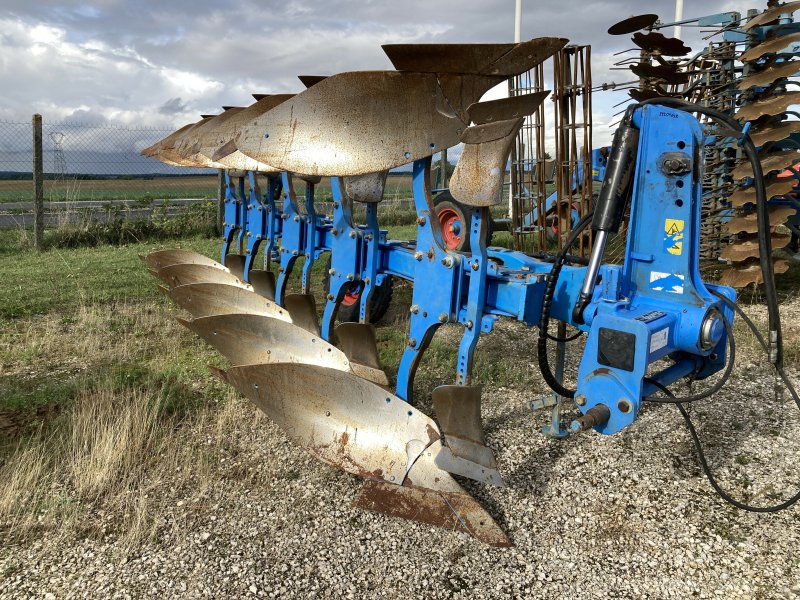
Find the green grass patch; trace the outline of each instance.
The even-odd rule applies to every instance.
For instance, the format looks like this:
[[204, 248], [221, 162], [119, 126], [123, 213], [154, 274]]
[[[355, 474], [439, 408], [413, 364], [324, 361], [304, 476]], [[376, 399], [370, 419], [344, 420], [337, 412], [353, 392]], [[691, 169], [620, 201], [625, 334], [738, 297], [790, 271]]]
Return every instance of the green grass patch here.
[[[124, 299], [153, 298], [159, 295], [155, 282], [138, 257], [160, 247], [178, 246], [174, 243], [140, 243], [121, 245], [99, 245], [95, 247], [62, 249], [54, 248], [42, 253], [9, 248], [9, 238], [14, 238], [10, 232], [3, 232], [0, 236], [0, 259], [3, 265], [0, 280], [0, 320], [44, 313], [56, 309], [67, 312], [81, 305], [111, 302]], [[220, 240], [197, 236], [181, 240], [179, 245], [208, 255], [217, 256]]]
[[44, 378], [8, 377], [3, 376], [0, 380], [0, 409], [13, 411], [40, 407], [53, 404], [68, 404], [75, 396], [77, 389], [74, 381], [70, 380], [65, 381], [60, 377]]

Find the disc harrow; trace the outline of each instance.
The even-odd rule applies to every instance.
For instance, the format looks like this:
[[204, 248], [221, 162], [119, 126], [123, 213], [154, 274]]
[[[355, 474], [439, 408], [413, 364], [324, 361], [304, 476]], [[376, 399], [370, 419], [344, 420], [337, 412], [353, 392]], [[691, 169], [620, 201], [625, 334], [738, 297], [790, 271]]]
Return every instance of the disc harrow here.
[[[787, 88], [800, 63], [795, 61], [800, 33], [793, 18], [798, 2], [772, 6], [763, 12], [749, 11], [746, 19], [738, 13], [723, 13], [685, 20], [682, 24], [719, 27], [716, 39], [693, 58], [666, 60], [681, 54], [670, 51], [680, 46], [680, 40], [665, 37], [654, 30], [672, 26], [645, 15], [628, 19], [610, 29], [608, 33], [629, 33], [628, 29], [640, 24], [651, 31], [647, 34], [635, 33], [632, 39], [643, 51], [629, 69], [640, 78], [629, 94], [637, 101], [668, 96], [688, 99], [732, 116], [747, 126], [753, 143], [760, 149], [770, 205], [783, 210], [771, 210], [769, 231], [752, 231], [756, 208], [753, 176], [749, 163], [741, 162], [741, 169], [734, 162], [742, 157], [741, 136], [707, 121], [707, 134], [716, 138], [716, 142], [706, 147], [706, 171], [704, 178], [702, 257], [729, 264], [720, 281], [738, 288], [761, 282], [756, 266], [760, 259], [760, 250], [753, 240], [760, 235], [771, 235], [777, 244], [773, 257], [775, 273], [787, 272], [790, 263], [800, 264], [797, 170], [788, 171], [779, 176], [770, 172], [783, 171], [798, 164], [794, 148], [800, 140], [800, 127], [790, 108], [800, 100], [800, 93]], [[792, 234], [788, 241], [773, 236], [777, 227]]]
[[[543, 379], [562, 396], [573, 398], [582, 415], [572, 423], [572, 430], [613, 434], [634, 423], [644, 397], [683, 378], [703, 379], [726, 367], [732, 309], [719, 298], [735, 299], [733, 288], [704, 283], [698, 270], [704, 131], [693, 115], [668, 105], [640, 104], [627, 110], [610, 150], [603, 154], [602, 186], [592, 213], [575, 224], [558, 255], [539, 257], [487, 245], [490, 207], [499, 203], [511, 145], [525, 117], [542, 105], [546, 93], [485, 103], [479, 101], [488, 88], [535, 66], [567, 44], [563, 38], [540, 38], [517, 44], [384, 46], [395, 71], [343, 73], [308, 81], [307, 90], [271, 104], [267, 95], [248, 108], [231, 109], [176, 132], [144, 153], [159, 159], [195, 166], [223, 165], [227, 186], [220, 263], [185, 250], [161, 250], [142, 258], [168, 295], [192, 316], [178, 321], [220, 352], [232, 366], [211, 371], [253, 402], [295, 442], [321, 461], [366, 480], [354, 506], [470, 534], [488, 544], [505, 547], [512, 542], [489, 514], [461, 486], [453, 476], [499, 486], [505, 485], [481, 419], [482, 388], [473, 380], [472, 365], [477, 342], [502, 316], [539, 329], [537, 356]], [[393, 277], [413, 284], [405, 347], [398, 365], [387, 375], [379, 355], [371, 313], [375, 290]], [[432, 390], [433, 417], [421, 412], [412, 392], [415, 373], [438, 328], [449, 322], [461, 329], [454, 379]], [[464, 210], [463, 235], [469, 238], [468, 251], [449, 248], [434, 203], [430, 178], [432, 154], [464, 142], [449, 190]], [[411, 168], [417, 239], [392, 240], [378, 222], [387, 171], [405, 164]], [[548, 365], [547, 344], [551, 319], [571, 325], [587, 336], [575, 390], [566, 389]], [[619, 231], [624, 214], [628, 221], [623, 265], [603, 263], [607, 238]], [[330, 260], [321, 319], [312, 292], [311, 268], [325, 254]], [[571, 246], [588, 237], [590, 225], [594, 242], [587, 264], [569, 264]], [[332, 210], [324, 214], [314, 197], [320, 177], [331, 177]], [[339, 307], [357, 289], [358, 322], [335, 323]], [[288, 281], [299, 258], [303, 258], [298, 294], [289, 293]], [[354, 205], [363, 207], [364, 223], [354, 220]], [[681, 50], [674, 44], [660, 53]]]

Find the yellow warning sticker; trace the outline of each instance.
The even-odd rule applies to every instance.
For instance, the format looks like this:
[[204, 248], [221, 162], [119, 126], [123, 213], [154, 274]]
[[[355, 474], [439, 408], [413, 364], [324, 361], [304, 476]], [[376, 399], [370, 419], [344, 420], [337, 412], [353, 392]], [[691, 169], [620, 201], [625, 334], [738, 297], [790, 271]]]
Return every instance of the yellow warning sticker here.
[[678, 219], [665, 219], [664, 232], [664, 250], [671, 254], [679, 256], [682, 254], [683, 246], [684, 229], [685, 221]]

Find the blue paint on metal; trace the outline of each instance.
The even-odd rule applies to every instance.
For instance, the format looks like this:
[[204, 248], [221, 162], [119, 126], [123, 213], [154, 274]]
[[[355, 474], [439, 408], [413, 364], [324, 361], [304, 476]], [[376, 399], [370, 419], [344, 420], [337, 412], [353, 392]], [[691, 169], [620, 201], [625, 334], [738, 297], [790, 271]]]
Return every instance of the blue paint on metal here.
[[282, 173], [283, 181], [283, 200], [281, 244], [279, 251], [279, 272], [276, 284], [276, 302], [282, 305], [285, 294], [289, 276], [297, 259], [304, 250], [304, 239], [305, 229], [304, 222], [299, 210], [291, 173]]
[[[251, 197], [247, 212], [243, 214], [228, 179], [226, 202], [226, 241], [237, 228], [247, 231], [254, 244], [248, 244], [248, 270], [261, 241], [267, 263], [280, 240], [277, 301], [282, 304], [289, 275], [298, 256], [306, 257], [302, 278], [303, 291], [310, 292], [310, 268], [323, 252], [331, 251], [330, 287], [322, 321], [322, 336], [330, 342], [337, 310], [347, 292], [360, 292], [359, 318], [368, 322], [370, 297], [386, 276], [398, 277], [414, 283], [407, 341], [398, 369], [396, 394], [410, 401], [415, 371], [438, 328], [444, 323], [460, 323], [465, 329], [459, 344], [455, 383], [470, 384], [474, 351], [480, 334], [491, 332], [498, 317], [507, 316], [534, 327], [539, 322], [545, 283], [553, 264], [508, 249], [486, 247], [487, 209], [473, 209], [469, 215], [470, 255], [446, 250], [430, 196], [430, 157], [413, 163], [412, 186], [417, 219], [416, 242], [390, 241], [379, 227], [377, 204], [366, 204], [366, 224], [357, 226], [353, 218], [353, 208], [340, 178], [332, 177], [333, 219], [315, 213], [313, 184], [306, 187], [304, 213], [300, 213], [290, 174], [272, 180], [263, 199]], [[642, 394], [649, 393], [644, 381], [653, 362], [670, 357], [674, 364], [648, 376], [665, 385], [689, 374], [705, 378], [725, 365], [726, 341], [717, 324], [714, 348], [701, 347], [699, 335], [704, 318], [714, 309], [732, 321], [732, 315], [708, 290], [700, 278], [698, 257], [703, 133], [696, 120], [686, 113], [661, 106], [647, 106], [637, 109], [633, 122], [641, 131], [624, 265], [602, 265], [592, 302], [584, 314], [586, 323], [576, 326], [589, 334], [578, 374], [578, 394], [587, 397], [582, 411], [604, 402], [613, 414], [609, 422], [595, 429], [611, 434], [635, 420]], [[552, 302], [551, 318], [571, 323], [571, 313], [584, 279], [584, 267], [564, 266]], [[601, 328], [631, 335], [631, 370], [608, 364], [607, 349], [600, 347]], [[664, 152], [688, 162], [688, 170], [677, 173], [664, 168]], [[274, 199], [282, 188], [283, 207], [278, 211]], [[733, 299], [732, 289], [717, 285], [715, 289]]]
[[[636, 110], [633, 121], [641, 131], [630, 213], [625, 260], [615, 284], [619, 291], [605, 290], [603, 302], [595, 304], [590, 331], [578, 375], [578, 393], [587, 399], [580, 409], [584, 412], [601, 402], [611, 410], [609, 422], [595, 428], [602, 433], [613, 433], [633, 422], [639, 409], [648, 367], [654, 362], [669, 356], [678, 362], [658, 375], [657, 381], [667, 385], [689, 373], [712, 373], [724, 366], [725, 348], [722, 337], [714, 348], [704, 348], [700, 340], [701, 324], [710, 311], [715, 310], [732, 319], [718, 299], [708, 291], [699, 274], [700, 211], [702, 195], [702, 164], [700, 160], [704, 138], [700, 124], [689, 114], [663, 106], [649, 105]], [[630, 334], [632, 360], [631, 370], [623, 369], [619, 364], [609, 365], [608, 355], [617, 353], [620, 348], [600, 348], [600, 329]], [[687, 169], [669, 169], [664, 163], [676, 159], [684, 161]], [[733, 298], [733, 290], [718, 285], [719, 291]], [[615, 301], [608, 299], [609, 292], [617, 297]]]

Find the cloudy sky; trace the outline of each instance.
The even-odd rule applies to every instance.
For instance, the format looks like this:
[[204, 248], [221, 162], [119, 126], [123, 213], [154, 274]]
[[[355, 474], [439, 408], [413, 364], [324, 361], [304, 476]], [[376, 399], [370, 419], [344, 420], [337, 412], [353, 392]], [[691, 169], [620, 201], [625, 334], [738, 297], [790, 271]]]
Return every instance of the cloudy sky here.
[[[71, 121], [171, 128], [196, 120], [199, 114], [218, 112], [221, 105], [251, 104], [250, 93], [300, 92], [299, 74], [331, 74], [343, 71], [393, 68], [379, 47], [383, 43], [464, 42], [513, 42], [514, 0], [373, 1], [323, 0], [214, 0], [96, 0], [82, 3], [63, 0], [4, 0], [0, 20], [0, 120], [29, 121], [32, 112], [42, 113], [46, 121]], [[663, 21], [672, 21], [675, 1], [587, 0], [523, 0], [522, 39], [548, 35], [568, 37], [573, 43], [593, 45], [594, 83], [629, 80], [624, 73], [608, 71], [615, 53], [632, 47], [628, 36], [610, 37], [605, 30], [617, 20], [646, 11], [660, 14]], [[685, 17], [734, 10], [744, 13], [750, 7], [764, 8], [767, 1], [685, 0]], [[601, 144], [609, 139], [614, 104], [624, 99], [624, 93], [605, 93], [595, 95], [595, 138]], [[695, 50], [699, 49], [697, 30], [683, 28], [685, 41]]]

